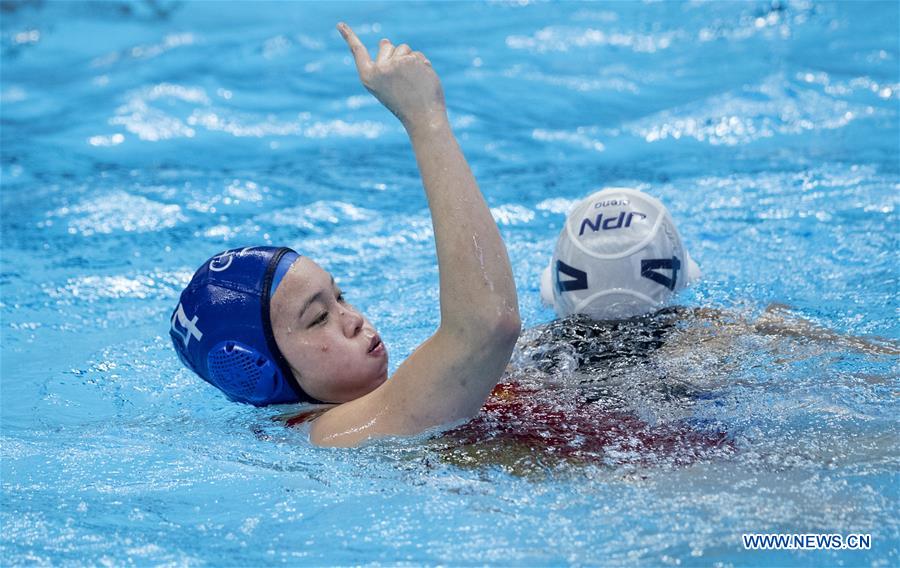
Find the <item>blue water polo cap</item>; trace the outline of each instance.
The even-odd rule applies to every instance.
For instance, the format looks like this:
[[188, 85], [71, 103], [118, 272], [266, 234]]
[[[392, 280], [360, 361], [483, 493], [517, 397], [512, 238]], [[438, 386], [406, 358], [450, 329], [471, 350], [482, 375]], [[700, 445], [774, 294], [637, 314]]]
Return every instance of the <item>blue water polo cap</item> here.
[[203, 379], [222, 390], [230, 399], [259, 406], [301, 402], [321, 402], [305, 393], [296, 380], [286, 360], [276, 344], [270, 321], [270, 300], [278, 284], [299, 254], [286, 247], [246, 247], [225, 251], [212, 257], [198, 269], [183, 292], [170, 320], [170, 337], [181, 361]]

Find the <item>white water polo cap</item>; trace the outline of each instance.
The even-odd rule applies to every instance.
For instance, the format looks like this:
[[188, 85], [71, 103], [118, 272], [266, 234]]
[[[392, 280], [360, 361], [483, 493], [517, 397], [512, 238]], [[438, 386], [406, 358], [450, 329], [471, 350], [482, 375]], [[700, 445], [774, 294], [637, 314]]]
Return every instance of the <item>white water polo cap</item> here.
[[593, 194], [576, 205], [570, 212], [559, 236], [551, 262], [542, 275], [541, 294], [545, 304], [553, 306], [559, 317], [575, 314], [583, 314], [599, 320], [620, 319], [648, 313], [668, 300], [672, 295], [701, 277], [700, 270], [687, 251], [667, 209], [658, 199], [634, 189], [626, 188], [607, 188]]

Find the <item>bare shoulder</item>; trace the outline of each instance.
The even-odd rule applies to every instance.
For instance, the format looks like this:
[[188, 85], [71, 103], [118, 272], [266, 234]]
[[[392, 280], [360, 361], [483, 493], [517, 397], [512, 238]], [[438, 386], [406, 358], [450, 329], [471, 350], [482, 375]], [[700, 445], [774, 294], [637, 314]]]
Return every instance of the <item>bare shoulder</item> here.
[[389, 405], [385, 404], [382, 392], [380, 388], [359, 398], [330, 408], [313, 419], [310, 431], [310, 441], [317, 446], [343, 447], [353, 447], [370, 438], [385, 434], [390, 431]]
[[764, 335], [794, 338], [816, 342], [872, 355], [900, 355], [900, 345], [892, 339], [874, 336], [857, 336], [838, 332], [796, 314], [788, 305], [774, 303], [769, 305], [766, 309], [753, 324], [756, 332]]
[[900, 345], [890, 339], [872, 336], [862, 337], [838, 332], [804, 317], [788, 305], [780, 303], [771, 303], [757, 317], [745, 311], [714, 308], [693, 308], [682, 313], [682, 318], [686, 325], [682, 326], [681, 333], [673, 337], [669, 343], [670, 348], [690, 350], [701, 344], [708, 349], [715, 346], [726, 347], [736, 339], [750, 336], [767, 337], [776, 342], [795, 340], [816, 343], [833, 348], [850, 350], [874, 355], [881, 354], [900, 355]]

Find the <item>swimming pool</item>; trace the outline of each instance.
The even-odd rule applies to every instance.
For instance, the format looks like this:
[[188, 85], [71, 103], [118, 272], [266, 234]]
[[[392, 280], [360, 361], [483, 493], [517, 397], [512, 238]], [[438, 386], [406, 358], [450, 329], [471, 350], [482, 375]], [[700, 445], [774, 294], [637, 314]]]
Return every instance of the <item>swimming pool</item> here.
[[[411, 4], [111, 3], [4, 4], [2, 15], [2, 192], [2, 496], [0, 552], [4, 564], [487, 564], [896, 565], [900, 560], [897, 357], [743, 329], [722, 346], [705, 342], [616, 372], [615, 394], [628, 394], [629, 409], [649, 425], [689, 424], [697, 433], [726, 433], [729, 449], [683, 461], [644, 450], [623, 456], [620, 443], [595, 460], [515, 463], [491, 458], [494, 445], [477, 439], [461, 454], [439, 440], [380, 443], [353, 451], [311, 448], [302, 432], [271, 420], [280, 411], [232, 404], [181, 366], [168, 342], [168, 318], [182, 286], [200, 262], [219, 250], [247, 244], [287, 245], [316, 259], [335, 274], [348, 297], [372, 319], [390, 350], [392, 371], [438, 323], [437, 271], [430, 221], [411, 150], [399, 123], [362, 89], [334, 24], [345, 19], [370, 47], [383, 35], [425, 51], [443, 81], [453, 126], [508, 245], [526, 329], [554, 318], [539, 302], [539, 279], [569, 205], [603, 185], [634, 185], [666, 202], [706, 279], [679, 298], [683, 306], [725, 309], [735, 321], [754, 320], [772, 303], [788, 304], [791, 313], [845, 335], [898, 338], [898, 28], [897, 3], [729, 2], [570, 4], [516, 2]], [[753, 551], [742, 548], [742, 533], [866, 533], [873, 537], [870, 551]], [[643, 390], [661, 372], [698, 396], [674, 398]], [[530, 372], [524, 343], [509, 372], [515, 378]]]

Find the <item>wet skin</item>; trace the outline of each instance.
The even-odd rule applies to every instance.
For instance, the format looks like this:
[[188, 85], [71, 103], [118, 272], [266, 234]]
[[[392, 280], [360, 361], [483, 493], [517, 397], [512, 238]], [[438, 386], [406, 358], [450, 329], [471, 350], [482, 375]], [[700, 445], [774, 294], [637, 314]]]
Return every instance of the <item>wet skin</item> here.
[[307, 257], [300, 257], [291, 267], [278, 286], [270, 302], [271, 323], [276, 341], [302, 388], [311, 396], [326, 402], [341, 403], [356, 399], [374, 390], [387, 380], [388, 356], [386, 348], [372, 325], [359, 311], [346, 301], [331, 275]]

